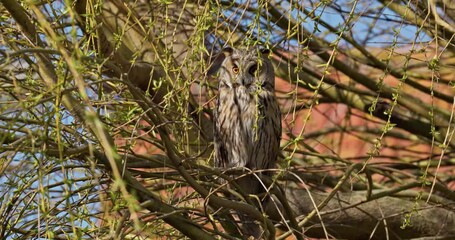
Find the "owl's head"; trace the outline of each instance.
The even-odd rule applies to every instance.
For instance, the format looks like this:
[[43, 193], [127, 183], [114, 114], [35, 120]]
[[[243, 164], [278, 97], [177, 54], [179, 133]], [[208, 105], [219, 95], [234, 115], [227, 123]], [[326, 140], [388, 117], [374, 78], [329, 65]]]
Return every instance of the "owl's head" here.
[[220, 76], [219, 74], [220, 85], [231, 88], [244, 87], [251, 90], [261, 89], [270, 91], [274, 91], [274, 79], [275, 79], [273, 66], [269, 58], [270, 50], [262, 46], [258, 46], [245, 49], [238, 49], [230, 47], [223, 48], [223, 51], [225, 58], [220, 68]]

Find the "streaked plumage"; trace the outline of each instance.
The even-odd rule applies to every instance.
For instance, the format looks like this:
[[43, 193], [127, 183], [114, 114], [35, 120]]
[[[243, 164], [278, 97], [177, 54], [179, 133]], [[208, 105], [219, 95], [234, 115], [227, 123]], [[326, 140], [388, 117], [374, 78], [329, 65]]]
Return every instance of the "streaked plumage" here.
[[[268, 58], [269, 51], [261, 47], [255, 47], [248, 49], [238, 49], [228, 48], [224, 49], [225, 57], [220, 69], [218, 96], [216, 107], [214, 111], [215, 123], [214, 137], [215, 141], [215, 166], [223, 168], [244, 167], [254, 170], [260, 170], [273, 168], [278, 157], [281, 134], [281, 114], [275, 97], [274, 86], [274, 71], [272, 63]], [[255, 176], [250, 175], [239, 179], [235, 181], [245, 194], [258, 194], [266, 191]], [[269, 171], [262, 174], [271, 175]]]

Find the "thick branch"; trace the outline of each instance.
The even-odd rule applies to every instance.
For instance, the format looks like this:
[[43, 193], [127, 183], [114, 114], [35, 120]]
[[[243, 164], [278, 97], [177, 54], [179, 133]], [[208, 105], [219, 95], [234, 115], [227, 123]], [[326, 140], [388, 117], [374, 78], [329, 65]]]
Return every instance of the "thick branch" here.
[[[387, 235], [391, 239], [408, 238], [429, 236], [434, 237], [438, 236], [448, 238], [455, 237], [455, 214], [450, 208], [451, 206], [436, 206], [428, 204], [422, 201], [416, 201], [391, 197], [384, 197], [371, 201], [366, 202], [366, 192], [339, 193], [333, 198], [328, 203], [320, 212], [323, 221], [319, 221], [317, 216], [312, 218], [309, 223], [305, 226], [305, 235], [311, 237], [325, 237], [322, 225], [324, 225], [330, 235], [336, 238], [355, 239], [368, 239], [373, 232], [374, 239], [386, 239]], [[318, 205], [327, 197], [328, 193], [318, 193], [312, 192], [311, 195], [305, 189], [291, 188], [286, 189], [287, 198], [293, 209], [297, 215], [305, 216], [314, 210], [311, 199]], [[402, 227], [409, 216], [410, 224], [403, 228]]]

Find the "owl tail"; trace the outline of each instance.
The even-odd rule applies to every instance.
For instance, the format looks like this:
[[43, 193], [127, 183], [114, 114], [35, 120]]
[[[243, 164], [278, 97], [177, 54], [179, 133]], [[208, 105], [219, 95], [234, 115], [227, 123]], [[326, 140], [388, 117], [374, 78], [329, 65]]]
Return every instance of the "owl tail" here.
[[[266, 206], [265, 205], [269, 198], [268, 197], [264, 197], [264, 193], [267, 191], [264, 185], [258, 177], [253, 175], [247, 175], [236, 180], [236, 184], [238, 185], [241, 190], [258, 209], [262, 212], [262, 206]], [[255, 239], [262, 239], [263, 231], [259, 223], [258, 223], [251, 217], [243, 212], [237, 211], [237, 214], [241, 223], [241, 227], [240, 229], [243, 235], [246, 239], [250, 239], [251, 236]]]
[[260, 225], [254, 221], [251, 217], [239, 211], [237, 212], [240, 222], [241, 220], [241, 224], [240, 229], [244, 239], [252, 239], [250, 238], [257, 239], [263, 239], [263, 232], [264, 232]]

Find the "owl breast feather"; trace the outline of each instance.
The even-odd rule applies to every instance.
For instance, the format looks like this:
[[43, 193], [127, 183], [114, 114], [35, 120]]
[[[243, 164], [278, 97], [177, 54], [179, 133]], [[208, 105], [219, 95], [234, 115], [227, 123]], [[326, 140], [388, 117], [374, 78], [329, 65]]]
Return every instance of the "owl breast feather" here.
[[228, 88], [220, 89], [217, 109], [216, 110], [215, 135], [215, 162], [218, 167], [246, 167], [252, 170], [270, 168], [275, 163], [279, 146], [279, 138], [276, 137], [275, 129], [279, 127], [279, 116], [274, 116], [279, 111], [274, 97], [273, 92], [264, 92], [252, 94], [244, 87]]

